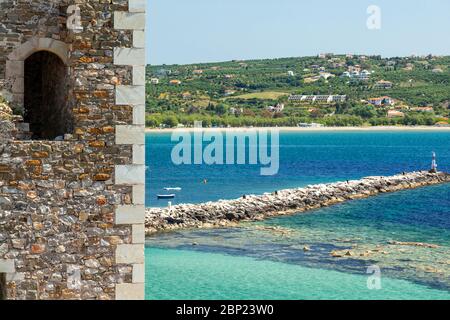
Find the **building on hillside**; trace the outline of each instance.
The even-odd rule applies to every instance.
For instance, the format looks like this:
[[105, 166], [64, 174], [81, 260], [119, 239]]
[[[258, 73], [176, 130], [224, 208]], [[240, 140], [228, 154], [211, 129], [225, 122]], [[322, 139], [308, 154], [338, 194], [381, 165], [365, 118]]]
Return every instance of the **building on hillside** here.
[[351, 66], [348, 66], [347, 70], [350, 74], [354, 72], [357, 72], [358, 74], [360, 73], [362, 69], [360, 65], [355, 65]]
[[235, 115], [242, 114], [244, 111], [244, 109], [242, 108], [231, 107], [229, 110], [229, 112], [231, 115]]
[[431, 71], [434, 73], [443, 73], [444, 71], [440, 68], [435, 68]]
[[178, 80], [174, 79], [176, 80], [171, 80], [168, 82], [172, 85], [181, 85], [182, 82], [179, 80]]
[[359, 65], [354, 67], [349, 67], [348, 70], [341, 75], [342, 78], [349, 78], [353, 81], [361, 81], [365, 82], [369, 80], [372, 73], [367, 70], [359, 71], [360, 69]]
[[314, 104], [313, 103], [327, 104], [342, 103], [346, 101], [348, 96], [344, 95], [292, 95], [288, 98], [290, 102], [291, 101], [298, 102]]
[[330, 64], [330, 68], [335, 69], [340, 68], [345, 66], [345, 63], [341, 62], [334, 62]]
[[405, 117], [405, 114], [403, 112], [396, 110], [388, 110], [387, 113], [387, 117], [390, 118], [401, 118]]
[[271, 112], [278, 113], [284, 111], [285, 107], [285, 105], [281, 103], [280, 103], [273, 106], [268, 106], [266, 109]]
[[200, 69], [196, 69], [195, 71], [194, 69], [192, 73], [195, 75], [199, 75], [203, 74], [204, 71]]
[[414, 68], [414, 64], [412, 63], [407, 63], [404, 69], [402, 70], [408, 71], [412, 71]]
[[379, 82], [378, 80], [374, 86], [374, 89], [392, 89], [393, 87], [393, 83], [389, 81], [381, 80]]
[[336, 77], [335, 76], [335, 75], [331, 73], [327, 72], [320, 72], [319, 74], [320, 78], [327, 80], [330, 78]]
[[434, 112], [434, 108], [430, 106], [426, 106], [422, 107], [415, 107], [411, 108], [411, 111], [422, 112]]
[[347, 96], [345, 95], [331, 95], [329, 99], [329, 102], [334, 103], [342, 103], [346, 102], [347, 98]]
[[157, 78], [151, 78], [150, 81], [150, 83], [155, 85], [159, 84], [159, 79]]
[[368, 81], [370, 78], [371, 72], [368, 71], [368, 70], [365, 70], [361, 71], [361, 72], [359, 76], [359, 80], [364, 81]]
[[298, 127], [307, 128], [321, 128], [325, 126], [323, 124], [315, 123], [300, 123], [299, 122]]
[[156, 71], [156, 74], [159, 76], [170, 76], [172, 74], [172, 70], [161, 68]]
[[321, 59], [326, 59], [331, 58], [335, 55], [332, 53], [321, 53], [317, 56]]
[[226, 91], [225, 89], [224, 96], [231, 96], [235, 94], [236, 92], [236, 91], [231, 89], [227, 89]]
[[294, 71], [291, 71], [291, 70], [287, 72], [288, 76], [290, 77], [294, 77], [295, 75]]
[[188, 100], [192, 99], [192, 94], [189, 92], [184, 92], [183, 94], [182, 92], [182, 97], [184, 100]]
[[367, 99], [367, 101], [368, 103], [378, 107], [391, 106], [395, 104], [395, 100], [387, 96], [382, 96], [384, 97], [372, 98]]

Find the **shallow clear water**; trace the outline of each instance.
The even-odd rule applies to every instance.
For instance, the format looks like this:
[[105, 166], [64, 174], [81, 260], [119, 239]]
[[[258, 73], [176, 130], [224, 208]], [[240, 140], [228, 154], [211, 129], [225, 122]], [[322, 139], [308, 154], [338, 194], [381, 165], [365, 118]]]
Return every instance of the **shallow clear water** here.
[[[388, 299], [450, 299], [450, 185], [440, 185], [350, 202], [301, 214], [273, 219], [258, 223], [245, 224], [237, 228], [186, 231], [155, 236], [147, 240], [147, 299]], [[438, 153], [440, 169], [450, 171], [450, 152], [447, 145], [450, 140], [450, 133], [386, 133], [286, 133], [281, 136], [280, 174], [267, 180], [259, 175], [259, 168], [250, 167], [243, 171], [241, 166], [224, 166], [221, 173], [216, 171], [218, 167], [198, 166], [175, 167], [165, 162], [170, 162], [169, 135], [148, 136], [150, 149], [154, 150], [154, 157], [149, 159], [150, 171], [155, 171], [158, 164], [163, 165], [162, 175], [148, 176], [147, 180], [153, 182], [148, 190], [150, 205], [162, 205], [152, 201], [151, 193], [167, 185], [183, 187], [180, 199], [185, 203], [236, 197], [243, 193], [257, 193], [306, 184], [423, 169], [429, 166], [431, 150]], [[381, 268], [382, 290], [367, 290], [367, 266], [376, 265]], [[401, 241], [423, 242], [440, 245], [436, 248], [391, 245], [390, 240]], [[202, 185], [192, 178], [198, 175], [208, 176], [212, 184]], [[350, 251], [352, 255], [339, 258], [331, 257], [332, 250]], [[196, 188], [205, 188], [199, 192], [189, 192]], [[371, 252], [366, 256], [359, 255], [367, 251]]]
[[367, 285], [367, 276], [305, 267], [283, 263], [237, 256], [233, 257], [221, 254], [211, 253], [200, 253], [195, 251], [181, 250], [172, 250], [149, 248], [147, 252], [146, 269], [147, 275], [147, 298], [164, 300], [179, 299], [195, 299], [242, 300], [265, 299], [277, 300], [347, 299], [450, 299], [450, 293], [433, 289], [406, 281], [387, 278], [381, 278], [381, 290], [368, 290]]

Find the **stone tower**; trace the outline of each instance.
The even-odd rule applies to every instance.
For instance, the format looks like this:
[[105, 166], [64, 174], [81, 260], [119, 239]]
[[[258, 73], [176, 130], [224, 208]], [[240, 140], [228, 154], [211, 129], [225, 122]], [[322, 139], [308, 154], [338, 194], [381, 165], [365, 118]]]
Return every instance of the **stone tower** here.
[[[145, 103], [145, 0], [0, 0], [0, 93], [8, 102], [13, 112], [11, 134], [4, 133], [0, 141], [0, 299], [144, 299], [144, 259]], [[1, 123], [5, 132], [9, 127]]]

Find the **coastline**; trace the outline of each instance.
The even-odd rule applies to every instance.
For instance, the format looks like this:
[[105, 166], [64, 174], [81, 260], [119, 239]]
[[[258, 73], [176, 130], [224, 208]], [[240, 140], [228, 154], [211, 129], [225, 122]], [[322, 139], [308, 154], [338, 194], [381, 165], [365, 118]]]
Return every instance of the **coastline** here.
[[221, 128], [150, 128], [146, 128], [145, 133], [169, 133], [174, 131], [189, 132], [199, 131], [210, 132], [226, 131], [227, 132], [246, 132], [264, 129], [269, 130], [279, 130], [283, 132], [359, 132], [363, 131], [374, 132], [397, 131], [399, 132], [404, 131], [428, 131], [432, 132], [443, 131], [450, 131], [450, 126], [443, 127], [435, 126], [376, 126], [372, 127], [369, 126], [365, 127], [322, 127], [316, 128], [294, 127], [243, 127]]
[[433, 173], [426, 171], [399, 174], [392, 176], [382, 176], [368, 177], [358, 180], [312, 185], [304, 188], [288, 189], [260, 195], [248, 195], [242, 198], [233, 200], [224, 200], [199, 204], [184, 204], [163, 208], [147, 208], [145, 222], [146, 235], [151, 237], [154, 233], [190, 229], [202, 229], [238, 226], [240, 222], [260, 221], [269, 218], [300, 213], [352, 200], [368, 198], [381, 194], [394, 192], [450, 182], [450, 174], [441, 172]]

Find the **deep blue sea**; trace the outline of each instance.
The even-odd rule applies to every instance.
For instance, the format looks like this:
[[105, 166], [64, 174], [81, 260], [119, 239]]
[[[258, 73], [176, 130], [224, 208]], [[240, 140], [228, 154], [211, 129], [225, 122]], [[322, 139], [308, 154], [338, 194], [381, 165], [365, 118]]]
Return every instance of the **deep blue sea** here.
[[[450, 299], [450, 185], [440, 185], [350, 202], [302, 214], [277, 218], [257, 223], [244, 224], [237, 228], [185, 231], [155, 236], [148, 239], [146, 251], [147, 263], [147, 299], [433, 299]], [[173, 203], [194, 203], [236, 198], [246, 194], [256, 194], [311, 184], [351, 179], [375, 175], [391, 175], [405, 171], [428, 170], [431, 163], [431, 152], [436, 151], [439, 170], [450, 171], [450, 132], [282, 132], [280, 138], [280, 170], [276, 176], [260, 176], [260, 165], [174, 165], [171, 160], [171, 152], [176, 142], [171, 142], [170, 133], [152, 133], [147, 135], [147, 206], [167, 206], [167, 201], [156, 201], [156, 194], [167, 193], [163, 187], [182, 187]], [[381, 271], [381, 289], [368, 288], [368, 266], [378, 266]], [[389, 241], [437, 243], [438, 248], [392, 245]], [[333, 250], [349, 250], [352, 254], [343, 258], [333, 258], [330, 254]]]

